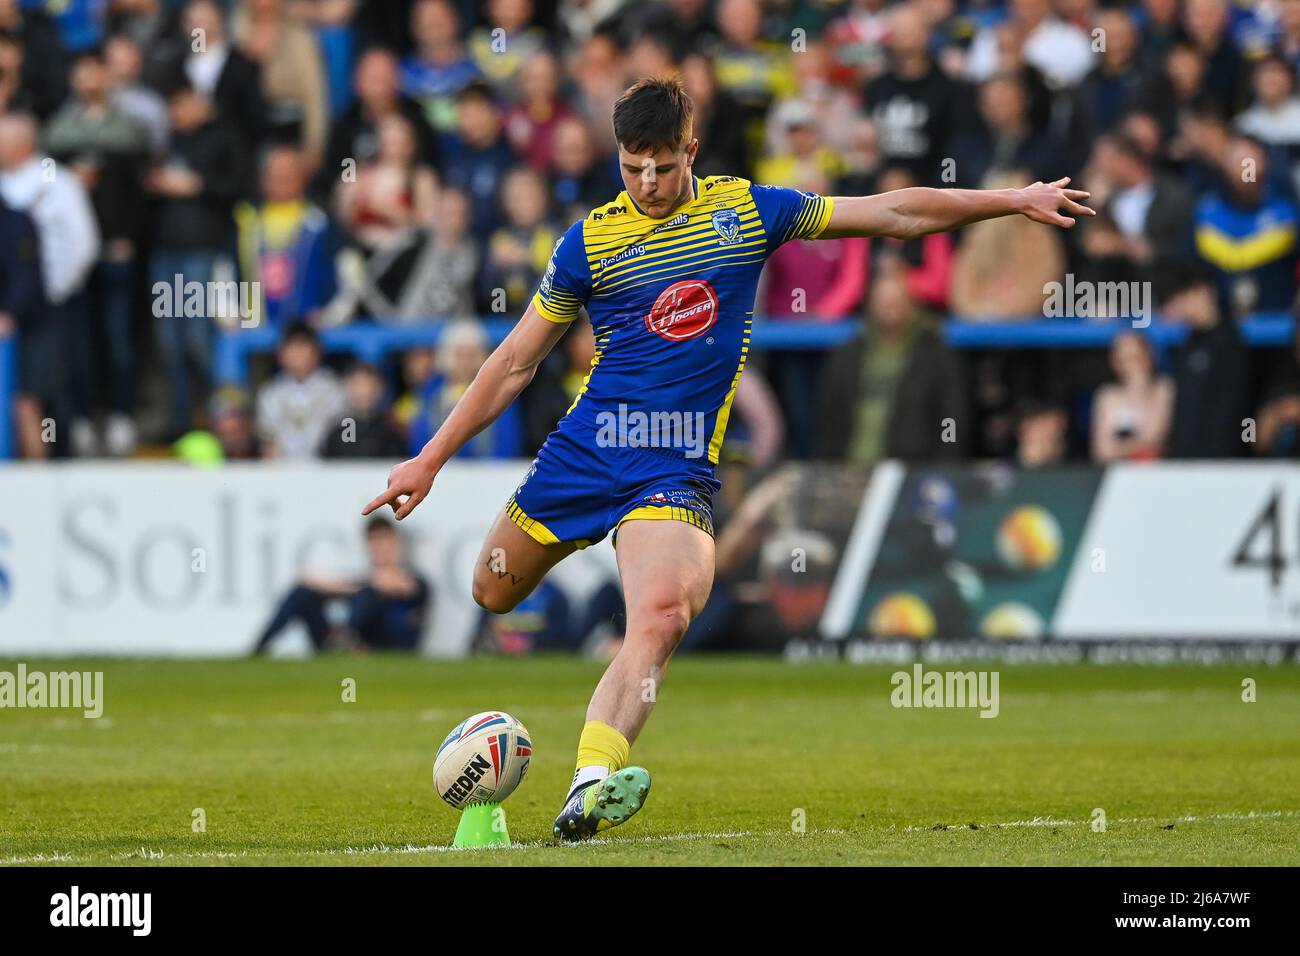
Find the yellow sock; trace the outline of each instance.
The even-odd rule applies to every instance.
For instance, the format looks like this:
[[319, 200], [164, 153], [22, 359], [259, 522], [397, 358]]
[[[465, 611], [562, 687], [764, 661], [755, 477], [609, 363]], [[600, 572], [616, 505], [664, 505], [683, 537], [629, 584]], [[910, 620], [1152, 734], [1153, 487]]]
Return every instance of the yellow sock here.
[[575, 773], [571, 793], [581, 785], [589, 781], [602, 779], [610, 774], [627, 766], [629, 758], [630, 744], [624, 735], [611, 726], [599, 721], [587, 721], [580, 736]]

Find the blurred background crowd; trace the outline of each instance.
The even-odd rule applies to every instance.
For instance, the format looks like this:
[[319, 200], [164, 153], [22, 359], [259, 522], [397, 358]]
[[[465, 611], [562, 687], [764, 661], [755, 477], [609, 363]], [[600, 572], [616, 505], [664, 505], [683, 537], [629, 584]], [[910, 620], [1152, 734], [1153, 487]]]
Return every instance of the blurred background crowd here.
[[[696, 105], [697, 175], [727, 174], [829, 194], [865, 194], [913, 185], [991, 187], [1073, 176], [1101, 214], [1068, 233], [1012, 217], [911, 241], [854, 239], [786, 244], [767, 264], [756, 310], [770, 326], [845, 328], [817, 349], [788, 338], [751, 361], [728, 438], [727, 459], [761, 470], [781, 459], [861, 461], [1005, 458], [1027, 466], [1158, 457], [1300, 456], [1300, 346], [1250, 348], [1241, 328], [1249, 315], [1291, 313], [1297, 290], [1300, 165], [1300, 0], [1144, 0], [1134, 3], [1062, 0], [521, 0], [0, 0], [0, 335], [18, 342], [18, 456], [173, 456], [202, 460], [406, 456], [432, 434], [491, 349], [498, 324], [521, 314], [564, 227], [620, 191], [609, 115], [616, 96], [637, 77], [679, 70]], [[952, 348], [944, 329], [955, 322], [1099, 321], [1139, 306], [1072, 291], [1120, 282], [1187, 334], [1170, 348], [1141, 327], [1117, 334], [1106, 348]], [[462, 453], [470, 457], [530, 457], [570, 403], [594, 355], [589, 325], [577, 322], [520, 402]], [[440, 327], [436, 346], [400, 349], [368, 362], [321, 344], [322, 329]], [[274, 331], [277, 350], [254, 361], [251, 381], [228, 385], [213, 373], [218, 338], [251, 324]], [[231, 280], [257, 291], [233, 311], [203, 290]], [[1053, 314], [1045, 287], [1065, 282], [1067, 309]]]

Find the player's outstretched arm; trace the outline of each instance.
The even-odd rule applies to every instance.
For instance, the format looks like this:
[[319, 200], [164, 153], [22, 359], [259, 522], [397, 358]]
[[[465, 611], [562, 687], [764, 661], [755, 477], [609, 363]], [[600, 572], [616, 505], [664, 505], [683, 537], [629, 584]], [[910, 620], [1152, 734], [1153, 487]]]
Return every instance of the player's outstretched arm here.
[[387, 489], [367, 504], [362, 513], [366, 516], [387, 503], [392, 507], [398, 520], [404, 519], [427, 496], [436, 475], [447, 461], [469, 441], [497, 419], [533, 378], [539, 365], [562, 336], [567, 325], [546, 320], [530, 303], [521, 319], [488, 358], [468, 388], [435, 434], [417, 456], [395, 466], [390, 472]]
[[863, 236], [887, 236], [908, 239], [957, 228], [979, 221], [1017, 214], [1038, 222], [1069, 228], [1075, 224], [1074, 216], [1093, 216], [1096, 211], [1082, 204], [1089, 196], [1088, 192], [1068, 188], [1069, 177], [1049, 183], [1036, 182], [1027, 187], [993, 190], [945, 189], [914, 187], [863, 197], [836, 197], [828, 226], [817, 238], [824, 239]]

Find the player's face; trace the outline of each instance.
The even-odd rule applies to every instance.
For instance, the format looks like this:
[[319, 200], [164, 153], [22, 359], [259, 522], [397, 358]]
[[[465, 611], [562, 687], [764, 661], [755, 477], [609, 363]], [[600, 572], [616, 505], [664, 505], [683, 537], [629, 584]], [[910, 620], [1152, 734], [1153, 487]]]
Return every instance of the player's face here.
[[629, 152], [620, 145], [619, 150], [620, 170], [625, 188], [637, 205], [651, 218], [667, 218], [692, 195], [692, 166], [698, 147], [698, 140], [692, 139], [684, 149], [678, 151], [664, 146], [653, 154]]

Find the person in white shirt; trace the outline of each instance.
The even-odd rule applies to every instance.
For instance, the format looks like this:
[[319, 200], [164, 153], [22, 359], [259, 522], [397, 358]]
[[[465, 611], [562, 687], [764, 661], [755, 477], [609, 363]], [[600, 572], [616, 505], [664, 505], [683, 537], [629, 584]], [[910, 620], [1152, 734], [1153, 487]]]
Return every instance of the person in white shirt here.
[[345, 414], [347, 399], [345, 389], [334, 372], [322, 365], [322, 353], [316, 334], [306, 324], [297, 324], [287, 328], [276, 355], [282, 371], [259, 392], [257, 399], [256, 426], [263, 445], [263, 457], [301, 460], [315, 458], [329, 429], [346, 429]]
[[94, 211], [86, 191], [76, 176], [38, 150], [38, 127], [32, 117], [22, 114], [8, 114], [0, 118], [0, 191], [9, 205], [28, 213], [35, 222], [38, 232], [46, 294], [51, 305], [63, 305], [81, 291], [99, 255], [100, 237]]
[[[0, 192], [6, 204], [29, 215], [36, 230], [47, 307], [39, 337], [47, 351], [61, 366], [70, 363], [69, 335], [85, 326], [85, 318], [76, 311], [88, 308], [82, 293], [99, 257], [101, 238], [94, 210], [86, 190], [74, 174], [39, 151], [37, 122], [30, 115], [13, 113], [0, 116]], [[96, 437], [88, 420], [73, 420], [65, 382], [55, 369], [48, 370], [54, 383], [42, 413], [55, 421], [54, 442], [62, 435], [57, 427], [66, 421], [73, 453], [82, 455], [91, 453]]]
[[[1051, 0], [1011, 0], [1009, 25], [1013, 26], [1023, 38], [1022, 56], [1025, 62], [1040, 71], [1053, 90], [1077, 85], [1100, 61], [1099, 55], [1093, 52], [1091, 39], [1085, 31], [1059, 18], [1053, 13]], [[1004, 24], [997, 24], [980, 30], [972, 44], [967, 63], [967, 78], [974, 82], [982, 82], [1003, 71], [998, 48], [998, 31]]]

